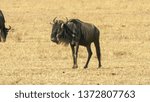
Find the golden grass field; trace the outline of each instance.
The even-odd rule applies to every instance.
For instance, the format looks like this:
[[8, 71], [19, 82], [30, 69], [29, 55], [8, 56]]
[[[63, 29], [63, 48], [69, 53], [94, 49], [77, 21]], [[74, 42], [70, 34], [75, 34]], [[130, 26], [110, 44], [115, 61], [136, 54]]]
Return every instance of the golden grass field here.
[[[11, 25], [12, 28], [8, 35], [6, 43], [0, 43], [0, 84], [6, 85], [7, 84], [11, 85], [26, 84], [43, 84], [41, 85], [50, 84], [69, 84], [73, 85], [77, 84], [79, 85], [88, 84], [93, 85], [97, 84], [116, 85], [125, 84], [130, 85], [135, 84], [137, 85], [150, 84], [150, 0], [0, 0], [0, 8], [3, 12], [5, 16], [6, 22], [6, 26]], [[51, 27], [50, 23], [56, 15], [60, 19], [65, 19], [65, 17], [72, 18], [78, 18], [83, 21], [95, 24], [99, 28], [101, 32], [101, 39], [100, 37], [102, 56], [102, 67], [99, 69], [97, 69], [98, 64], [97, 60], [96, 55], [94, 44], [92, 46], [93, 55], [90, 61], [88, 70], [83, 68], [87, 58], [87, 53], [86, 48], [81, 46], [79, 50], [78, 64], [79, 68], [77, 69], [72, 69], [72, 57], [71, 50], [70, 46], [57, 45], [49, 40], [52, 26]]]

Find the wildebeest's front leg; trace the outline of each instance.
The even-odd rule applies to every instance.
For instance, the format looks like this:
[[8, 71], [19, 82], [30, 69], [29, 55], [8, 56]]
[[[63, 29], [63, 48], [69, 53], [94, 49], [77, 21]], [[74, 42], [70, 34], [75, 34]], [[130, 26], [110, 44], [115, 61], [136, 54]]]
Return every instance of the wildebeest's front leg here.
[[88, 64], [92, 55], [91, 46], [91, 44], [90, 44], [86, 46], [88, 53], [88, 58], [86, 63], [84, 67], [85, 68], [89, 67], [88, 66]]
[[70, 43], [71, 46], [73, 59], [73, 67], [71, 68], [78, 68], [77, 61], [78, 53], [79, 45], [77, 41], [75, 44], [76, 45], [71, 45]]

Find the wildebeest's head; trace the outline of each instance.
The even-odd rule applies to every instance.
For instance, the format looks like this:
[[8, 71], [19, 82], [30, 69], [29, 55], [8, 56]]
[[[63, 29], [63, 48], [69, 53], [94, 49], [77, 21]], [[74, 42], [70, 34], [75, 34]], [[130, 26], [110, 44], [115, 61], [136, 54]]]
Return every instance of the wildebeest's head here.
[[58, 44], [59, 42], [60, 44], [60, 39], [63, 33], [63, 29], [64, 21], [60, 20], [56, 20], [56, 16], [53, 21], [52, 28], [51, 37], [51, 41], [52, 41]]
[[70, 41], [71, 37], [72, 36], [67, 33], [68, 29], [67, 24], [68, 20], [67, 17], [65, 22], [62, 20], [56, 20], [56, 16], [53, 21], [54, 22], [50, 24], [52, 24], [52, 26], [51, 41], [52, 41], [58, 44], [61, 43], [66, 44], [64, 45], [68, 45]]
[[10, 28], [4, 28], [0, 30], [0, 35], [2, 38], [4, 43], [6, 40], [6, 39], [8, 32], [11, 28], [11, 26], [8, 27]]
[[3, 14], [1, 10], [0, 11], [0, 41], [1, 43], [1, 39], [2, 37], [4, 43], [6, 40], [6, 39], [8, 32], [11, 28], [11, 26], [8, 27], [10, 28], [6, 28], [5, 25], [5, 19]]

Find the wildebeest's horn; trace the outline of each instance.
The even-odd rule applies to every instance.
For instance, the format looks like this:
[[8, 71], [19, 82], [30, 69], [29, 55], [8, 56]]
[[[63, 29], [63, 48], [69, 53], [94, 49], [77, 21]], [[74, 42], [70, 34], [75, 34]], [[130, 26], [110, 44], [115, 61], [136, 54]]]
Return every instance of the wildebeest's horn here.
[[66, 22], [68, 22], [68, 18], [66, 16]]
[[8, 30], [12, 29], [11, 28], [10, 24]]
[[11, 28], [11, 27], [9, 24], [9, 28], [5, 28], [8, 32]]
[[55, 21], [57, 17], [56, 16], [53, 20], [53, 23], [55, 23]]

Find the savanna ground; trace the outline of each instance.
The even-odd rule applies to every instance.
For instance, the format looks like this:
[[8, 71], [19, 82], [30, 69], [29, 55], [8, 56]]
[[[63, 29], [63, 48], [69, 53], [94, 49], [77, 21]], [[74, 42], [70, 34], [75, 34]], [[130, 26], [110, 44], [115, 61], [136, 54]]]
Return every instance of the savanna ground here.
[[[0, 43], [0, 84], [59, 84], [116, 84], [150, 84], [150, 0], [0, 0], [0, 8], [3, 12], [5, 16], [6, 22], [6, 26], [11, 25], [12, 28], [8, 35], [6, 43]], [[101, 33], [101, 39], [100, 37], [102, 56], [102, 67], [99, 69], [97, 69], [98, 64], [96, 56], [94, 44], [92, 46], [93, 55], [90, 61], [88, 69], [82, 69], [85, 63], [87, 58], [87, 53], [86, 48], [80, 46], [79, 53], [78, 61], [79, 69], [72, 69], [72, 56], [70, 46], [57, 45], [49, 40], [52, 26], [51, 27], [50, 23], [56, 15], [60, 19], [65, 19], [65, 17], [72, 18], [78, 18], [84, 21], [92, 23], [96, 25], [100, 29]]]

